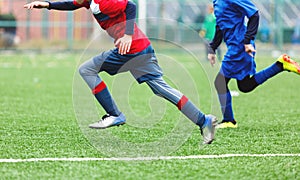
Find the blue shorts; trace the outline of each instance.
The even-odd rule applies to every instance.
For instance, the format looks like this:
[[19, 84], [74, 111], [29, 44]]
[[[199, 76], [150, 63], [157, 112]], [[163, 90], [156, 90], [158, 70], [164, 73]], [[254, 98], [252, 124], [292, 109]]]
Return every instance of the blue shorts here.
[[252, 57], [245, 52], [241, 52], [243, 53], [239, 53], [238, 57], [226, 57], [223, 59], [220, 71], [221, 74], [228, 78], [233, 78], [238, 80], [242, 80], [243, 79], [247, 76], [252, 75], [256, 73], [256, 64], [254, 60], [254, 57]]
[[155, 79], [160, 78], [163, 74], [161, 69], [158, 64], [155, 54], [154, 50], [150, 44], [146, 49], [140, 52], [133, 54], [129, 54], [123, 55], [119, 54], [117, 48], [104, 52], [99, 55], [94, 57], [93, 60], [96, 66], [100, 66], [100, 72], [104, 71], [111, 75], [114, 75], [123, 72], [129, 71], [140, 84], [146, 81]]

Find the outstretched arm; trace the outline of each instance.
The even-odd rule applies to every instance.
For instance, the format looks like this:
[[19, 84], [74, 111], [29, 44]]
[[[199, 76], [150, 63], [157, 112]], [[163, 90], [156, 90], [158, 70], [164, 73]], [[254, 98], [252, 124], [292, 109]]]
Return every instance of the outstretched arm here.
[[46, 1], [45, 2], [41, 1], [35, 1], [31, 3], [25, 4], [24, 7], [25, 8], [29, 9], [38, 8], [40, 9], [43, 8], [58, 10], [69, 11], [75, 10], [82, 7], [83, 6], [79, 6], [75, 5], [73, 0], [66, 0], [64, 1], [58, 1], [54, 2]]

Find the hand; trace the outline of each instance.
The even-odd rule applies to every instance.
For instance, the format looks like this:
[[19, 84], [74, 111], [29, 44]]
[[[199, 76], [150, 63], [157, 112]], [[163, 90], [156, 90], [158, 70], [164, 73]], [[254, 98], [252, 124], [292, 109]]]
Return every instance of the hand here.
[[125, 34], [124, 36], [118, 39], [115, 43], [115, 44], [118, 48], [118, 53], [122, 55], [123, 55], [127, 54], [130, 50], [132, 42], [132, 36], [130, 35]]
[[208, 59], [210, 62], [212, 66], [214, 66], [216, 62], [216, 54], [208, 54]]
[[48, 8], [49, 7], [49, 3], [47, 2], [37, 1], [35, 1], [24, 5], [24, 8], [30, 9], [37, 8], [39, 9], [44, 8]]
[[244, 47], [245, 47], [245, 51], [251, 56], [253, 57], [253, 53], [256, 52], [256, 51], [252, 44], [245, 44]]

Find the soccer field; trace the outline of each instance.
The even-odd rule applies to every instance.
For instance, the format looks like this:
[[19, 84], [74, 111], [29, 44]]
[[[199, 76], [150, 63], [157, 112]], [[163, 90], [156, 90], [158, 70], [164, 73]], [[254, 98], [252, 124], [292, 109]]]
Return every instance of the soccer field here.
[[[268, 81], [251, 93], [233, 97], [235, 115], [240, 127], [236, 129], [223, 129], [217, 131], [216, 140], [209, 146], [201, 146], [202, 138], [199, 134], [199, 130], [180, 114], [175, 106], [153, 95], [149, 88], [143, 84], [139, 86], [128, 73], [111, 77], [105, 74], [101, 74], [115, 98], [118, 104], [127, 117], [127, 125], [103, 130], [89, 130], [86, 125], [97, 121], [104, 111], [96, 104], [86, 86], [77, 74], [78, 64], [87, 57], [75, 53], [49, 54], [24, 53], [14, 54], [0, 54], [0, 82], [1, 94], [0, 103], [1, 107], [0, 116], [0, 142], [1, 152], [0, 157], [1, 179], [300, 179], [300, 120], [299, 97], [300, 77], [295, 74], [285, 72]], [[216, 113], [221, 118], [215, 99], [210, 77], [214, 76], [218, 69], [212, 68], [205, 62], [195, 62], [191, 56], [178, 52], [164, 53], [158, 51], [159, 62], [165, 72], [167, 81], [190, 97], [201, 110], [206, 113]], [[275, 60], [260, 56], [256, 58], [258, 71], [270, 64]], [[233, 80], [230, 84], [232, 90], [238, 90]], [[300, 58], [294, 58], [299, 62]]]

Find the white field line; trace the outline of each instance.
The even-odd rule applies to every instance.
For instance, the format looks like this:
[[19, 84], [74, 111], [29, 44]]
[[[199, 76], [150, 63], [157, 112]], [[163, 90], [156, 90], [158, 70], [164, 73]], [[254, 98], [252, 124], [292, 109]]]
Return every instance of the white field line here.
[[19, 159], [0, 159], [0, 163], [8, 163], [27, 162], [40, 162], [59, 161], [63, 161], [70, 162], [75, 161], [79, 162], [84, 161], [144, 161], [165, 160], [177, 160], [198, 159], [216, 159], [220, 158], [241, 157], [300, 157], [300, 154], [224, 154], [220, 155], [201, 155], [181, 156], [169, 156], [149, 157], [132, 157], [134, 158], [126, 157], [122, 157], [116, 158], [118, 157], [112, 158], [39, 158]]

